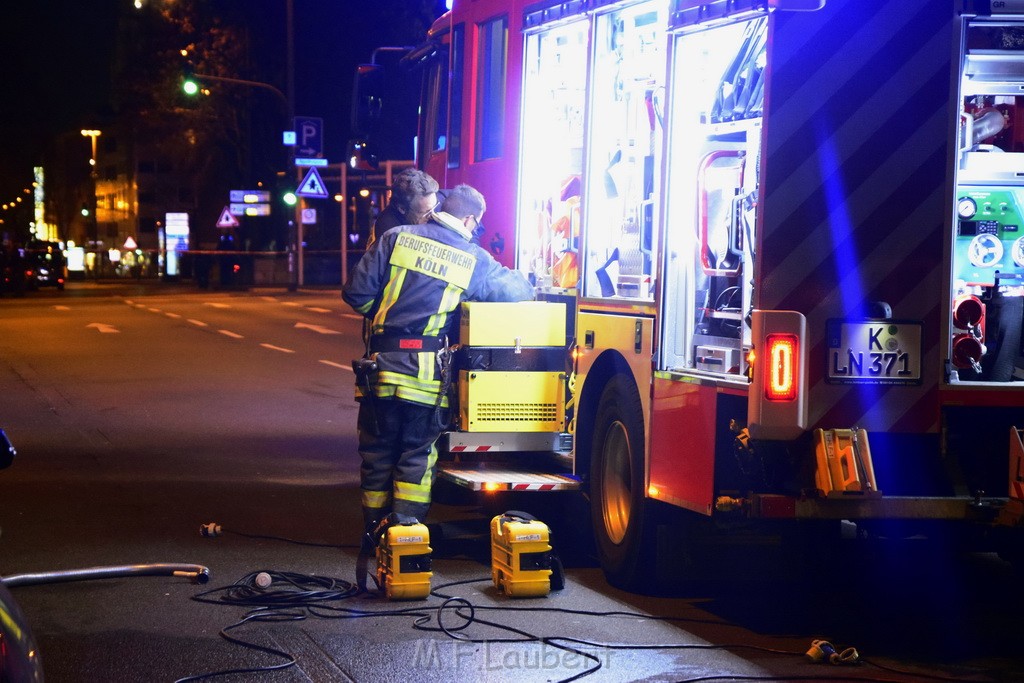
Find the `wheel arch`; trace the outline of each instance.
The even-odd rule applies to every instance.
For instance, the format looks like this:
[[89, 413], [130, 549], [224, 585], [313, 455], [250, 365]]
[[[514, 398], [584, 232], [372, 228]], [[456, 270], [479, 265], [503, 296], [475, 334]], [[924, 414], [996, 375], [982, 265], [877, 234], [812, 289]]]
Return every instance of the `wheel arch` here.
[[[639, 390], [629, 364], [620, 352], [610, 349], [601, 353], [591, 366], [584, 379], [578, 403], [575, 436], [576, 456], [574, 465], [576, 473], [584, 476], [588, 485], [592, 456], [592, 439], [588, 438], [593, 432], [595, 415], [604, 389], [612, 378], [620, 374], [628, 377], [634, 390], [640, 399]], [[646, 481], [647, 458], [644, 457], [645, 466], [644, 479]], [[646, 444], [646, 426], [644, 426], [644, 441]]]

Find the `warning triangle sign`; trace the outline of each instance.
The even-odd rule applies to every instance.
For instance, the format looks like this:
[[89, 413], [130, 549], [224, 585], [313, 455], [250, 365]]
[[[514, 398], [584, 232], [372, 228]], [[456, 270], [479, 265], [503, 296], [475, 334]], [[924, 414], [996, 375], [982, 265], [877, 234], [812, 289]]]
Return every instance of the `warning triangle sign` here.
[[230, 211], [228, 206], [225, 206], [222, 211], [216, 225], [219, 228], [226, 228], [239, 227], [239, 223], [237, 219]]
[[329, 196], [322, 180], [316, 168], [311, 166], [308, 171], [295, 194], [305, 197], [326, 198]]

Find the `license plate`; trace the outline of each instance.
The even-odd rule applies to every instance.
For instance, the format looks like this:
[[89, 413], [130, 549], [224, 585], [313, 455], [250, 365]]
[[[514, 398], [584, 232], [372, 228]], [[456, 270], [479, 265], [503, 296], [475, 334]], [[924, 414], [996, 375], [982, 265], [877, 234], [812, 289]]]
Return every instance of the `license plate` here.
[[922, 323], [903, 321], [856, 321], [828, 320], [827, 325], [827, 368], [826, 381], [835, 384], [851, 383], [864, 384], [921, 384], [921, 349]]

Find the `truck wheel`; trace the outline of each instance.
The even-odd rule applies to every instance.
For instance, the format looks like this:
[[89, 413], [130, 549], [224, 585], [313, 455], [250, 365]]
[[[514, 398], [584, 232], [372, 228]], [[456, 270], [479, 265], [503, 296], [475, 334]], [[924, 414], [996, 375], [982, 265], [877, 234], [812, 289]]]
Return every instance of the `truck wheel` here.
[[590, 497], [591, 515], [600, 563], [609, 583], [620, 588], [636, 591], [644, 586], [653, 569], [654, 525], [650, 519], [653, 511], [645, 496], [644, 439], [642, 406], [634, 383], [624, 376], [619, 375], [612, 378], [603, 391], [595, 417], [591, 455]]

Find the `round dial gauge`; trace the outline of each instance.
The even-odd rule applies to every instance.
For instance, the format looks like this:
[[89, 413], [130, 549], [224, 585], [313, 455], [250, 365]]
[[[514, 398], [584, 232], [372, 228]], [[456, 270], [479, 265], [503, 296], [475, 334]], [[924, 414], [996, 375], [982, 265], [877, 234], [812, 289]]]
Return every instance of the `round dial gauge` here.
[[1014, 243], [1012, 249], [1012, 256], [1013, 260], [1017, 266], [1024, 268], [1024, 237], [1019, 237]]
[[1003, 246], [1001, 241], [996, 236], [986, 233], [975, 236], [968, 247], [968, 257], [971, 263], [977, 267], [990, 267], [999, 262], [1003, 255]]
[[959, 216], [964, 219], [969, 219], [973, 217], [978, 209], [975, 201], [968, 197], [962, 197], [957, 204], [957, 211]]

